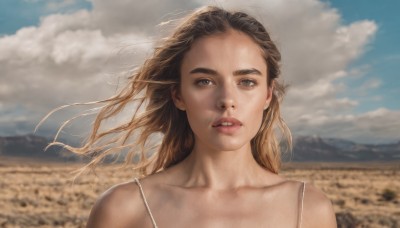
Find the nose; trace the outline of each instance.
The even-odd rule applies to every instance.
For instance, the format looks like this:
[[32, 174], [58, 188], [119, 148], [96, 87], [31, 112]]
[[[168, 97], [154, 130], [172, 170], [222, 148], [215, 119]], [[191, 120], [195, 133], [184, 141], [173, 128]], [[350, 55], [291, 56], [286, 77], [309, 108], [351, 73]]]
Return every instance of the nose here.
[[230, 109], [235, 109], [236, 107], [234, 103], [233, 104], [232, 100], [221, 100], [220, 102], [219, 100], [218, 107], [218, 108], [224, 110], [228, 109], [232, 108]]
[[220, 91], [220, 95], [218, 98], [217, 103], [217, 107], [222, 110], [226, 110], [230, 109], [234, 110], [237, 108], [237, 104], [235, 96], [234, 89], [229, 87], [230, 86], [221, 86]]

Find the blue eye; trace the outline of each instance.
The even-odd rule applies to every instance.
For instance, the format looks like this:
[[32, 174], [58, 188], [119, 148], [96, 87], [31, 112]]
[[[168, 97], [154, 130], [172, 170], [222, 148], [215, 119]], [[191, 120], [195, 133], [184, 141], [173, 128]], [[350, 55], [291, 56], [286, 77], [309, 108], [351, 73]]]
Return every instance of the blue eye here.
[[246, 87], [253, 87], [257, 85], [257, 82], [254, 80], [248, 79], [244, 79], [240, 81], [240, 84]]

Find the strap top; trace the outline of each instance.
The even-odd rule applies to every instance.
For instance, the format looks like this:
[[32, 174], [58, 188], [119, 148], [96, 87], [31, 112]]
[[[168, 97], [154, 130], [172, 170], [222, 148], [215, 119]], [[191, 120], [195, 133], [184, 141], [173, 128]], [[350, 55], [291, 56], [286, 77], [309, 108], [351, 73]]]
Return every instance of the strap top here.
[[[302, 215], [304, 204], [305, 185], [305, 184], [304, 180], [300, 189], [299, 196], [299, 205], [298, 211], [299, 211], [298, 215], [297, 228], [301, 228], [302, 219]], [[147, 201], [142, 187], [140, 183], [138, 178], [134, 178], [134, 180], [138, 186], [140, 191], [141, 196], [145, 205], [147, 211], [150, 217], [154, 228], [158, 228], [157, 224], [151, 211]]]
[[137, 184], [139, 188], [141, 195], [141, 196], [143, 200], [147, 211], [150, 217], [154, 228], [158, 228], [157, 224], [156, 223], [154, 218], [147, 201], [142, 187], [140, 183], [138, 178], [134, 178], [134, 180]]
[[300, 189], [299, 195], [298, 216], [297, 228], [301, 228], [302, 220], [302, 215], [304, 204], [305, 187], [306, 182], [302, 181], [302, 185]]

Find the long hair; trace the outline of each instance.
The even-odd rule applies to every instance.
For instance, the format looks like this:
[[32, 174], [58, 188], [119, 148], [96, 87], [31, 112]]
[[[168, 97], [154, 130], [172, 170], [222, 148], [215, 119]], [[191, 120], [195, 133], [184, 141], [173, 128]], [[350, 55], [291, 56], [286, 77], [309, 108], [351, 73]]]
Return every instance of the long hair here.
[[[128, 82], [120, 92], [111, 98], [97, 102], [104, 104], [98, 112], [87, 140], [79, 147], [74, 147], [56, 142], [49, 145], [60, 144], [74, 153], [88, 156], [93, 158], [87, 166], [93, 167], [109, 155], [125, 151], [125, 163], [133, 163], [134, 167], [140, 171], [141, 175], [149, 175], [172, 166], [180, 162], [190, 154], [194, 146], [194, 134], [189, 125], [186, 113], [176, 108], [172, 99], [172, 91], [180, 88], [180, 68], [183, 56], [188, 51], [195, 40], [201, 37], [224, 32], [228, 29], [233, 29], [247, 34], [263, 51], [265, 61], [267, 65], [267, 84], [273, 87], [273, 94], [269, 108], [264, 111], [262, 123], [258, 132], [251, 141], [252, 154], [259, 165], [272, 172], [278, 173], [281, 163], [281, 155], [280, 146], [275, 131], [278, 127], [291, 148], [291, 134], [280, 114], [280, 104], [284, 94], [284, 87], [276, 80], [280, 74], [280, 65], [281, 55], [268, 33], [262, 24], [254, 18], [243, 12], [230, 12], [218, 7], [208, 6], [195, 11], [183, 19], [171, 35], [161, 41], [155, 49], [153, 54], [129, 77]], [[128, 121], [108, 129], [103, 130], [101, 127], [107, 119], [114, 117], [125, 109], [131, 102], [135, 102], [135, 107]], [[162, 142], [155, 148], [150, 148], [149, 143], [155, 133], [162, 133]]]

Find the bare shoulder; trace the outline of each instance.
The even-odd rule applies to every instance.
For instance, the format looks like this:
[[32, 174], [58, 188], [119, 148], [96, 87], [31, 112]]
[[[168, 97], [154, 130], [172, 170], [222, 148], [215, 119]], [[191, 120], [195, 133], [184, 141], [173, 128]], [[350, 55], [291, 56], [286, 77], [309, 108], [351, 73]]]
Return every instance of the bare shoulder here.
[[92, 209], [87, 223], [87, 227], [91, 228], [114, 227], [131, 227], [138, 223], [141, 217], [143, 217], [143, 207], [140, 196], [140, 191], [137, 185], [134, 181], [131, 181], [113, 186], [102, 194], [97, 200]]
[[335, 214], [330, 199], [320, 190], [309, 183], [306, 182], [304, 192], [303, 212], [302, 227], [308, 228], [317, 227], [335, 228], [337, 227]]

